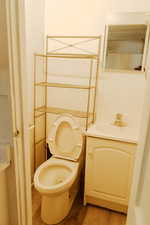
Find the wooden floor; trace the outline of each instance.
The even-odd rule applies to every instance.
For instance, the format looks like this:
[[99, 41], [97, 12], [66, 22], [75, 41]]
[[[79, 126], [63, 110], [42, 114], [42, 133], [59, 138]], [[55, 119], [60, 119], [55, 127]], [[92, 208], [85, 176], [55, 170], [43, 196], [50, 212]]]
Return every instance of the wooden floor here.
[[[71, 211], [70, 212], [66, 219], [60, 223], [58, 224], [61, 225], [125, 225], [126, 220], [126, 216], [124, 214], [113, 212], [113, 211], [98, 207], [90, 205], [87, 205], [85, 208], [83, 205], [82, 198], [79, 196], [78, 196], [75, 201]], [[33, 190], [33, 225], [47, 225], [43, 222], [42, 221], [40, 215], [40, 196], [38, 192], [34, 189]]]

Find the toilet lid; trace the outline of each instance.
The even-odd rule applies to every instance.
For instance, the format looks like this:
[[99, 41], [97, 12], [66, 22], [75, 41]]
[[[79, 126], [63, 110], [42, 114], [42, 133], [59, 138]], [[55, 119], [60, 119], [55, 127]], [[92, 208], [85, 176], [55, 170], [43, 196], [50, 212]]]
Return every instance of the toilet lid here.
[[50, 152], [56, 157], [77, 161], [82, 151], [82, 146], [83, 138], [82, 133], [80, 127], [77, 122], [71, 115], [66, 115], [66, 114], [58, 117], [54, 123], [50, 131], [47, 142], [49, 145]]

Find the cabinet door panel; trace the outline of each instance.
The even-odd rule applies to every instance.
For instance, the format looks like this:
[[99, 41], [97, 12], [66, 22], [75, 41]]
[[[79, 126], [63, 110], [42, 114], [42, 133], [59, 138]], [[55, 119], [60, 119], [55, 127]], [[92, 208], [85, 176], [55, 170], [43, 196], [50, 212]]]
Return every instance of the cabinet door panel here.
[[132, 178], [132, 174], [134, 162], [134, 158], [136, 150], [136, 144], [122, 142], [111, 140], [102, 139], [98, 138], [88, 137], [87, 139], [86, 160], [85, 183], [85, 201], [89, 202], [95, 204], [108, 208], [116, 210], [123, 212], [126, 212], [129, 198], [131, 184]]
[[129, 179], [131, 163], [130, 156], [129, 154], [119, 149], [116, 149], [104, 147], [101, 147], [93, 149], [93, 156], [92, 163], [93, 161], [92, 172], [92, 186], [93, 191], [100, 192], [107, 195], [112, 195], [118, 197], [124, 198], [128, 195]]

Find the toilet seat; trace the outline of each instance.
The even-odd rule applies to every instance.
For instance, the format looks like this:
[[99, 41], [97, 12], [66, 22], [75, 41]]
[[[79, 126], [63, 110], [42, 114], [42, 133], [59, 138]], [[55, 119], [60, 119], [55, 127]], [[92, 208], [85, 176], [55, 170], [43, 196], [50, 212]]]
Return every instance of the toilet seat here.
[[[77, 161], [79, 158], [82, 151], [82, 147], [83, 139], [82, 133], [80, 129], [80, 127], [77, 122], [72, 116], [67, 114], [62, 114], [64, 115], [59, 116], [54, 123], [50, 131], [50, 133], [48, 137], [47, 142], [49, 145], [50, 153], [51, 151], [52, 155], [58, 158], [67, 159], [74, 161]], [[64, 132], [64, 136], [63, 134]]]
[[38, 168], [36, 171], [34, 178], [34, 183], [35, 187], [40, 193], [49, 194], [55, 194], [60, 193], [64, 191], [70, 187], [73, 183], [77, 176], [78, 172], [78, 168], [79, 164], [77, 162], [73, 162], [65, 160], [59, 159], [53, 157], [51, 158], [45, 162], [40, 166]]

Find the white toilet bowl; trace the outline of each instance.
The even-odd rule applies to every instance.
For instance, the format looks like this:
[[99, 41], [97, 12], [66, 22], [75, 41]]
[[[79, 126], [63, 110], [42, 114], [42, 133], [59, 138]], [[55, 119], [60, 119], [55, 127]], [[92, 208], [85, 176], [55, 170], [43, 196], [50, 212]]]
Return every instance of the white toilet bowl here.
[[70, 210], [69, 191], [68, 191], [73, 184], [77, 177], [78, 171], [78, 166], [79, 164], [74, 162], [70, 162], [66, 160], [58, 159], [53, 157], [44, 163], [37, 169], [34, 179], [35, 188], [41, 193], [42, 197], [42, 201], [41, 216], [44, 222], [48, 223], [49, 224], [56, 224], [58, 223], [65, 218], [69, 211]]
[[52, 157], [54, 158], [52, 158], [48, 160], [44, 163], [36, 170], [36, 175], [35, 173], [34, 180], [35, 187], [42, 195], [42, 193], [46, 195], [47, 194], [59, 194], [65, 191], [70, 188], [77, 176], [78, 168], [78, 163], [70, 162], [65, 160], [59, 159]]
[[[51, 130], [48, 140], [50, 150], [53, 155], [50, 159], [45, 162], [36, 170], [34, 178], [34, 182], [35, 188], [39, 191], [42, 196], [41, 212], [41, 216], [43, 221], [48, 224], [56, 224], [63, 220], [67, 215], [71, 207], [77, 192], [77, 183], [79, 176], [79, 172], [81, 168], [81, 164], [82, 140], [82, 135], [78, 125], [74, 119], [71, 116], [65, 115], [58, 118], [55, 122]], [[67, 138], [69, 134], [69, 140]]]

